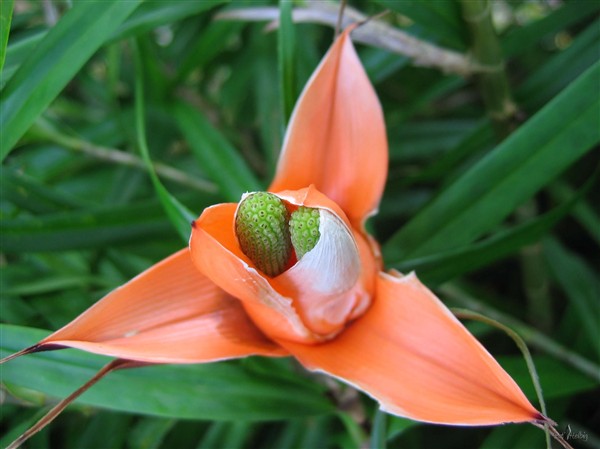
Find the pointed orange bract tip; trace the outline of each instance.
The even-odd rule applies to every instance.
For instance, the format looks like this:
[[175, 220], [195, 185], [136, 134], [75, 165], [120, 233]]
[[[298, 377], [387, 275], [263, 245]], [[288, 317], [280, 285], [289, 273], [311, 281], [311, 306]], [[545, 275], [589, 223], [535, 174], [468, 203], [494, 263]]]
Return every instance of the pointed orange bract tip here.
[[414, 274], [402, 277], [381, 272], [377, 281], [377, 297], [370, 309], [334, 340], [318, 346], [309, 346], [280, 341], [281, 345], [310, 369], [328, 373], [364, 391], [379, 401], [384, 410], [397, 415], [425, 422], [459, 425], [491, 425], [509, 422], [539, 421], [541, 415], [529, 402], [516, 384], [483, 347], [430, 291], [420, 283]]
[[356, 54], [349, 36], [351, 28], [347, 28], [340, 36], [331, 48], [309, 81], [297, 104], [288, 127], [275, 178], [268, 191], [295, 190], [314, 184], [316, 188], [341, 206], [355, 228], [361, 230], [365, 218], [376, 212], [383, 190], [387, 175], [388, 151], [384, 119], [380, 104], [372, 86]]
[[125, 359], [153, 363], [199, 363], [255, 355], [277, 356], [286, 355], [284, 351], [264, 336], [249, 319], [237, 299], [231, 297], [200, 273], [193, 264], [188, 249], [184, 249], [152, 267], [121, 287], [113, 291], [69, 324], [43, 340], [40, 345], [60, 345]]

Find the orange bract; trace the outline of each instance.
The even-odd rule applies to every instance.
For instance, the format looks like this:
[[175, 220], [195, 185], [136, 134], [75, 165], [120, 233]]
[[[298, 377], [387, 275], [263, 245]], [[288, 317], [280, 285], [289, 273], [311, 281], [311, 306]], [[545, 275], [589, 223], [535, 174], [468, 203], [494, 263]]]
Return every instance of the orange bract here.
[[383, 409], [388, 412], [413, 419], [427, 422], [463, 425], [486, 425], [504, 422], [521, 422], [544, 418], [531, 405], [515, 383], [489, 354], [427, 288], [420, 283], [414, 274], [402, 277], [396, 273], [390, 274], [381, 273], [377, 280], [377, 299], [364, 316], [351, 325], [336, 340], [314, 347], [284, 342], [279, 342], [309, 368], [327, 373], [345, 381], [366, 392], [380, 402]]
[[309, 81], [293, 113], [284, 143], [276, 174], [268, 191], [295, 190], [314, 184], [316, 188], [337, 203], [344, 211], [354, 226], [361, 229], [365, 218], [377, 211], [387, 175], [388, 151], [384, 119], [380, 104], [349, 38], [351, 27], [347, 29], [334, 44]]
[[[112, 292], [69, 324], [46, 338], [40, 343], [66, 346], [126, 359], [154, 363], [192, 363], [207, 362], [256, 354], [265, 355], [281, 355], [286, 353], [262, 335], [245, 314], [238, 300], [225, 293], [197, 271], [187, 250], [181, 250]], [[199, 344], [188, 344], [194, 340]]]

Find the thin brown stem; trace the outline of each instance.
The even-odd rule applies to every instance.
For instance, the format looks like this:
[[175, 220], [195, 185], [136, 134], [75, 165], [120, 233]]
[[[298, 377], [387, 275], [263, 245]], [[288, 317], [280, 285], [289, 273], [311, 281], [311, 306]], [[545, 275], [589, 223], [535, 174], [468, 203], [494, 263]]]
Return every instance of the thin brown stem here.
[[[347, 5], [344, 11], [341, 28], [357, 22], [365, 22], [364, 26], [353, 30], [352, 39], [358, 42], [409, 57], [415, 65], [439, 69], [446, 73], [452, 73], [465, 76], [491, 69], [479, 65], [470, 58], [458, 52], [440, 47], [419, 39], [399, 29], [379, 20], [373, 20]], [[292, 18], [295, 23], [303, 22], [324, 24], [335, 28], [338, 21], [339, 5], [335, 3], [324, 1], [308, 1], [305, 7], [293, 9]], [[278, 7], [252, 7], [231, 9], [221, 12], [214, 17], [218, 20], [271, 21], [266, 30], [278, 28]]]
[[30, 438], [49, 424], [71, 403], [110, 372], [115, 370], [139, 365], [138, 363], [125, 360], [117, 359], [107, 364], [99, 371], [87, 382], [82, 386], [66, 398], [61, 401], [55, 406], [35, 424], [9, 445], [6, 449], [17, 449]]
[[550, 426], [544, 426], [544, 424], [534, 422], [533, 425], [542, 429], [543, 429], [547, 428], [550, 434], [563, 448], [568, 449], [574, 449], [564, 438], [560, 432], [554, 427]]
[[[142, 159], [136, 155], [112, 148], [93, 144], [85, 140], [63, 134], [47, 126], [43, 122], [38, 122], [38, 134], [42, 137], [62, 146], [67, 149], [80, 152], [98, 159], [108, 162], [131, 167], [146, 171], [146, 167]], [[202, 191], [212, 193], [217, 191], [216, 185], [201, 178], [193, 177], [182, 171], [160, 162], [154, 162], [153, 165], [157, 174], [161, 177], [182, 185]]]
[[335, 37], [336, 39], [339, 35], [341, 31], [342, 24], [344, 12], [345, 9], [347, 4], [347, 0], [341, 0], [339, 10], [337, 22], [335, 28]]

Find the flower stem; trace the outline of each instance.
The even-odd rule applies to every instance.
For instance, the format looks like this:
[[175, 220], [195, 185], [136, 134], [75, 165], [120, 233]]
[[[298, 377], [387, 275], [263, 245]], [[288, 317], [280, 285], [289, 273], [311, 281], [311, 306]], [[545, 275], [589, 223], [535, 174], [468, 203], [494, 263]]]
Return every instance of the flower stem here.
[[66, 398], [61, 401], [55, 406], [35, 424], [9, 445], [7, 449], [18, 449], [22, 444], [49, 424], [69, 405], [76, 399], [84, 393], [110, 372], [119, 369], [138, 366], [142, 366], [144, 364], [120, 359], [116, 359], [106, 365], [87, 382]]
[[460, 0], [464, 20], [469, 28], [471, 39], [471, 52], [475, 63], [484, 69], [477, 75], [486, 108], [489, 115], [492, 120], [499, 138], [503, 140], [513, 129], [513, 120], [517, 111], [517, 107], [512, 98], [505, 69], [505, 62], [497, 36], [491, 20], [491, 0]]
[[[506, 65], [498, 38], [493, 25], [491, 16], [492, 6], [491, 0], [460, 0], [464, 20], [469, 28], [471, 39], [471, 52], [476, 64], [488, 68], [477, 75], [480, 89], [487, 112], [492, 122], [497, 138], [501, 141], [513, 132], [517, 124], [515, 119], [518, 109], [512, 97], [506, 70]], [[552, 323], [551, 309], [548, 300], [548, 278], [541, 252], [541, 245], [537, 243], [521, 249], [520, 259], [523, 277], [523, 287], [527, 298], [530, 318], [542, 331], [549, 331]], [[516, 219], [521, 223], [536, 216], [538, 208], [534, 198], [516, 211]]]

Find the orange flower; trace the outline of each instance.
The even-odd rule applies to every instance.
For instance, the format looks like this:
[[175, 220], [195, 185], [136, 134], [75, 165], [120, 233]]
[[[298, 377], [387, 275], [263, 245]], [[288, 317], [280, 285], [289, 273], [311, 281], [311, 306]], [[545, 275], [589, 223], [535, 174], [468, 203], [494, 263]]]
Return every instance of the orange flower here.
[[[247, 256], [240, 246], [235, 223], [238, 204], [219, 204], [208, 208], [194, 223], [189, 247], [160, 262], [110, 294], [66, 326], [22, 353], [58, 347], [71, 347], [119, 358], [111, 368], [150, 363], [203, 363], [252, 355], [296, 357], [307, 369], [325, 372], [371, 395], [387, 412], [420, 421], [460, 425], [489, 425], [511, 422], [550, 422], [534, 408], [508, 374], [413, 273], [383, 272], [379, 248], [363, 227], [365, 219], [376, 212], [387, 176], [388, 150], [382, 109], [349, 39], [350, 27], [337, 39], [307, 85], [295, 109], [286, 136], [275, 179], [268, 190], [289, 215], [303, 206], [316, 213], [319, 232], [315, 246], [303, 255], [293, 254], [284, 270], [268, 277], [257, 267], [259, 260]], [[287, 226], [288, 214], [281, 221]]]

